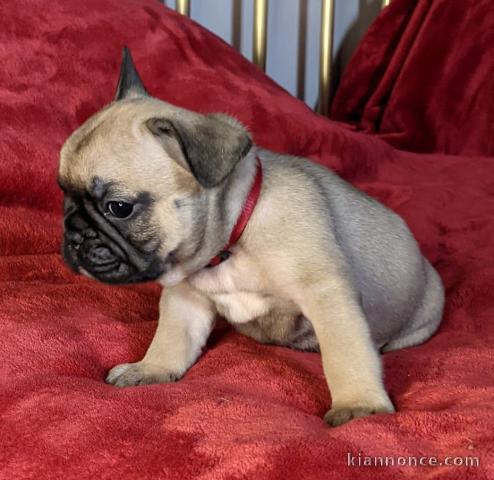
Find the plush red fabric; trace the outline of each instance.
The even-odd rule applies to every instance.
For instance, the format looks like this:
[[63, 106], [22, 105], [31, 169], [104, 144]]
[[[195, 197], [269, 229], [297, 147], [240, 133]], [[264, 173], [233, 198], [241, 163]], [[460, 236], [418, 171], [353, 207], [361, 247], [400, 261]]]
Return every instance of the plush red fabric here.
[[[494, 176], [492, 158], [401, 153], [375, 137], [357, 133], [317, 115], [272, 82], [247, 61], [201, 27], [168, 11], [154, 0], [64, 0], [43, 2], [20, 0], [0, 3], [0, 302], [0, 479], [244, 479], [263, 479], [446, 478], [493, 478], [494, 325], [494, 281], [493, 246]], [[401, 214], [406, 219], [429, 259], [436, 265], [445, 283], [448, 297], [444, 322], [436, 335], [425, 345], [387, 354], [383, 358], [387, 387], [399, 413], [358, 419], [332, 430], [320, 419], [331, 403], [318, 355], [259, 344], [224, 327], [215, 331], [202, 357], [183, 379], [174, 384], [118, 389], [104, 383], [105, 372], [114, 364], [141, 359], [157, 325], [158, 286], [110, 287], [73, 275], [60, 258], [61, 194], [55, 184], [59, 147], [72, 130], [113, 97], [122, 45], [129, 45], [150, 91], [158, 97], [195, 110], [231, 112], [251, 128], [256, 143], [275, 150], [308, 156], [330, 167]], [[414, 456], [479, 457], [480, 467], [348, 467], [348, 455], [366, 455]]]
[[335, 98], [332, 109], [332, 117], [338, 120], [354, 122], [361, 131], [378, 134], [398, 148], [420, 152], [440, 152], [452, 154], [494, 155], [494, 6], [492, 0], [394, 0], [368, 31], [349, 64]]

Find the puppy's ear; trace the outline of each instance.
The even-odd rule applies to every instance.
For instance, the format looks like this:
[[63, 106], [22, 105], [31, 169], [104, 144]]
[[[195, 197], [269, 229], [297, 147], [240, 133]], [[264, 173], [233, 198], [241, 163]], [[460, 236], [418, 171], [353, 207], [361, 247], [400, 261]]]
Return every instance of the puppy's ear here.
[[202, 186], [206, 188], [211, 188], [217, 186], [228, 176], [235, 166], [248, 152], [253, 144], [248, 132], [241, 124], [232, 118], [222, 114], [210, 114], [190, 123], [175, 119], [151, 118], [145, 124], [152, 134], [160, 139], [163, 145], [166, 145], [166, 138], [173, 137], [178, 141], [188, 168]]
[[115, 100], [120, 100], [128, 98], [133, 98], [145, 96], [149, 96], [138, 73], [132, 58], [130, 51], [127, 47], [124, 47], [122, 56], [122, 60], [119, 79], [117, 89], [115, 96]]

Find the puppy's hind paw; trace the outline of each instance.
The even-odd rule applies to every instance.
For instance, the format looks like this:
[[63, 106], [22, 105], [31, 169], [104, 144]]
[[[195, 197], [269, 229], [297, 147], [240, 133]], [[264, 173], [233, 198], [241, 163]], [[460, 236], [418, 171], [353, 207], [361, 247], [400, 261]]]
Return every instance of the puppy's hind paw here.
[[172, 372], [166, 370], [156, 366], [147, 364], [141, 361], [142, 362], [120, 364], [112, 368], [109, 372], [106, 378], [106, 383], [111, 384], [117, 387], [123, 387], [164, 383], [176, 382], [182, 375]]

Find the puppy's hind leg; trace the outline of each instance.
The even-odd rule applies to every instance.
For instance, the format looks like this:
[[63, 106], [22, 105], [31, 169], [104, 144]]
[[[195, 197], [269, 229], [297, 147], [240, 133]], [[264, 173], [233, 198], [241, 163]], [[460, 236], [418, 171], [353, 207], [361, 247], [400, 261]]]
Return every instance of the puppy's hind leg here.
[[143, 359], [138, 362], [118, 365], [111, 369], [105, 381], [119, 387], [178, 381], [199, 356], [212, 328], [216, 312], [209, 300], [195, 290], [186, 282], [182, 282], [178, 286], [164, 288], [160, 302], [160, 315], [158, 327], [154, 337]]
[[378, 413], [393, 412], [394, 408], [383, 386], [380, 360], [379, 355], [372, 341], [365, 317], [352, 286], [342, 277], [329, 275], [330, 280], [323, 280], [301, 288], [298, 302], [304, 315], [312, 322], [319, 343], [325, 375], [331, 392], [332, 406], [325, 416], [326, 422], [333, 426], [340, 425], [353, 418]]
[[436, 271], [426, 259], [425, 261], [426, 279], [426, 283], [423, 297], [410, 321], [405, 327], [396, 337], [384, 345], [381, 349], [382, 353], [418, 345], [429, 339], [435, 332], [438, 328], [441, 321], [445, 299], [444, 290], [441, 279]]

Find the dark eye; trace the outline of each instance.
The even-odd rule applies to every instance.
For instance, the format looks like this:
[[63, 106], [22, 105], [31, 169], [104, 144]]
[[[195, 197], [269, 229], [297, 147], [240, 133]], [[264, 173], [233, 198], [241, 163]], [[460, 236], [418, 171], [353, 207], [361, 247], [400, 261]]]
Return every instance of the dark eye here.
[[133, 211], [134, 205], [129, 203], [120, 201], [111, 201], [107, 203], [106, 209], [109, 213], [115, 217], [120, 218], [125, 218], [131, 215]]

